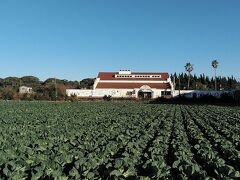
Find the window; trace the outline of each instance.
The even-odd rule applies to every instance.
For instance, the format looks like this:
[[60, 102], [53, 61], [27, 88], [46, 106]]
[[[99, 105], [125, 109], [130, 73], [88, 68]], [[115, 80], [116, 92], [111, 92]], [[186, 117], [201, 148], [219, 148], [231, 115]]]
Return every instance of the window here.
[[115, 75], [116, 78], [161, 78], [161, 75]]
[[158, 75], [152, 75], [152, 78], [160, 78], [162, 76]]
[[131, 91], [127, 91], [126, 95], [131, 96], [133, 95], [133, 92]]
[[115, 75], [116, 78], [132, 78], [134, 76], [128, 75]]
[[170, 96], [171, 95], [171, 91], [161, 91], [161, 96]]

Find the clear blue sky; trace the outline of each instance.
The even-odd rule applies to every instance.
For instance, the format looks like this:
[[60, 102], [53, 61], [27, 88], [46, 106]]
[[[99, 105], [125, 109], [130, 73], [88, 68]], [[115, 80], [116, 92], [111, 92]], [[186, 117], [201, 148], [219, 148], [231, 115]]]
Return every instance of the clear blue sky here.
[[130, 69], [134, 71], [152, 71], [183, 72], [185, 63], [190, 62], [194, 64], [194, 73], [201, 74], [214, 75], [210, 66], [212, 59], [219, 59], [220, 64], [218, 71], [219, 75], [233, 75], [240, 78], [240, 0], [0, 0], [0, 77], [34, 75], [43, 80], [49, 77], [55, 77], [72, 80], [77, 80], [88, 77], [95, 77], [99, 71], [116, 71], [120, 69]]

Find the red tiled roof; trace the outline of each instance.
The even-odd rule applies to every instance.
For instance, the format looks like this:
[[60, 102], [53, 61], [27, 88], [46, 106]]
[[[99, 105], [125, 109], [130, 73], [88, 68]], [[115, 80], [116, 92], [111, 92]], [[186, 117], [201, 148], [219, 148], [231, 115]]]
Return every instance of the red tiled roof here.
[[169, 89], [171, 88], [169, 83], [100, 83], [102, 82], [98, 83], [96, 89], [130, 89], [139, 88], [143, 86], [144, 85], [150, 86], [151, 88], [162, 89]]
[[148, 72], [132, 72], [131, 75], [161, 75], [161, 78], [116, 78], [113, 76], [120, 73], [117, 72], [99, 72], [98, 77], [99, 78], [101, 79], [99, 80], [141, 80], [158, 81], [164, 81], [168, 79], [169, 78], [169, 74], [168, 73], [152, 72], [154, 73]]

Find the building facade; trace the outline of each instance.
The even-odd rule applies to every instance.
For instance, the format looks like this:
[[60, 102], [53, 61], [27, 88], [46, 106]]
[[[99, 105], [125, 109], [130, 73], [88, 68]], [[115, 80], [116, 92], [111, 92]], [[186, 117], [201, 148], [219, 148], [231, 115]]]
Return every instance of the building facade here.
[[23, 86], [22, 85], [19, 89], [19, 93], [22, 94], [29, 94], [33, 93], [33, 91], [31, 87]]
[[96, 79], [92, 90], [71, 89], [67, 89], [66, 93], [69, 96], [75, 96], [85, 98], [100, 98], [106, 96], [110, 96], [113, 98], [133, 98], [148, 99], [152, 99], [164, 96], [167, 97], [171, 97], [173, 90], [173, 85], [170, 78], [168, 73], [154, 73], [148, 72], [150, 73], [142, 72], [132, 72], [129, 70], [122, 70], [118, 72], [100, 72]]

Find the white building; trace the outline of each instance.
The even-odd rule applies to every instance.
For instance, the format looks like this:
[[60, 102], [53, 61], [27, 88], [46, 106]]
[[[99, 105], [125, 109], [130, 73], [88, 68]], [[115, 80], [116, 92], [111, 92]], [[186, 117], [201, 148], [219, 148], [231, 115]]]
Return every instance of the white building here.
[[118, 72], [100, 72], [97, 77], [92, 90], [71, 89], [67, 89], [66, 92], [68, 96], [76, 96], [80, 98], [101, 98], [105, 96], [110, 96], [114, 98], [155, 98], [163, 96], [168, 96], [168, 97], [172, 96], [173, 89], [173, 85], [170, 78], [168, 73], [154, 72], [156, 73], [136, 72], [132, 72], [128, 70], [122, 70]]
[[33, 92], [31, 87], [23, 86], [22, 85], [19, 89], [19, 93], [22, 94], [29, 94]]

